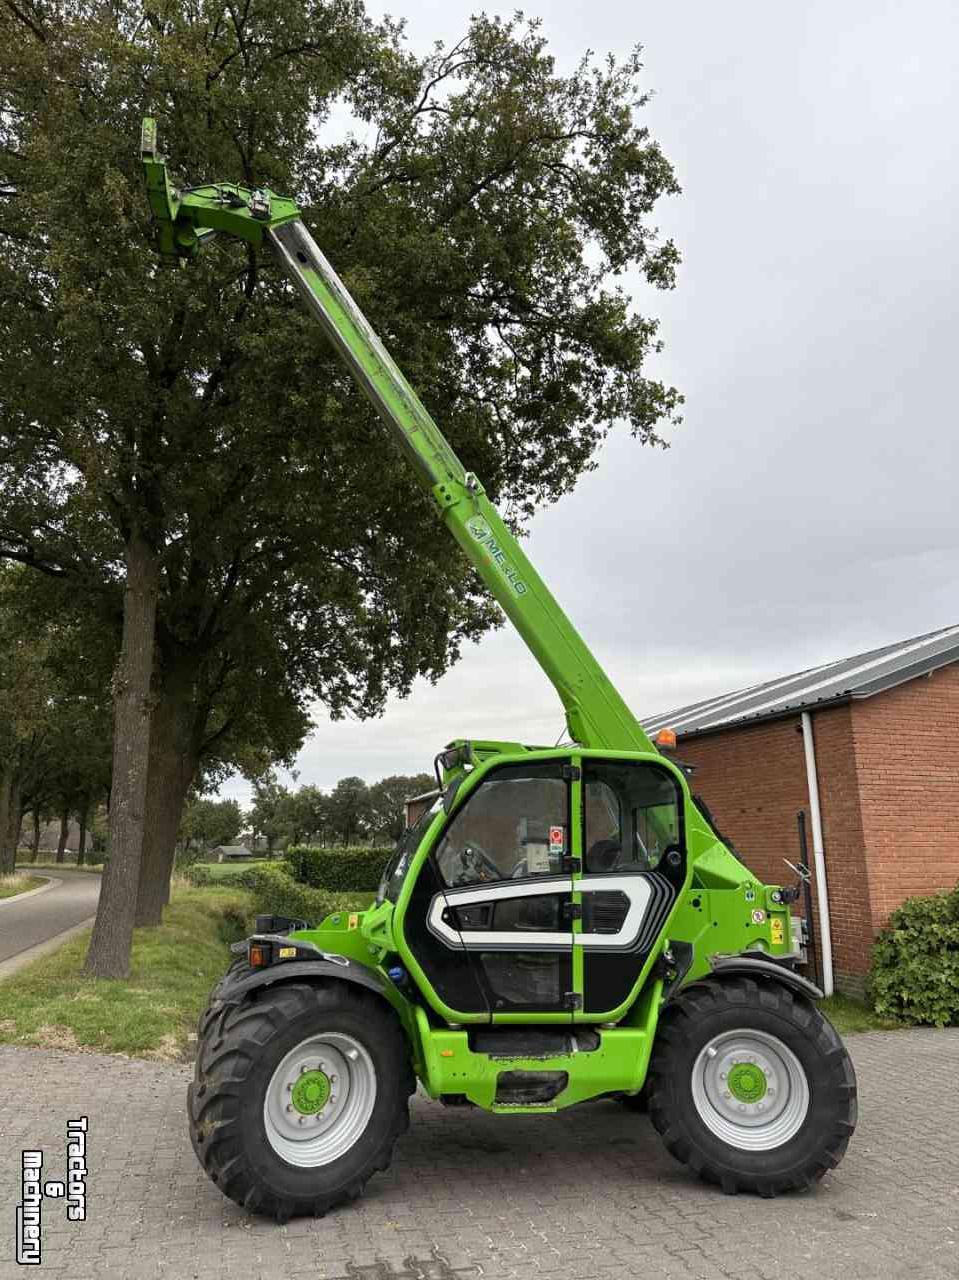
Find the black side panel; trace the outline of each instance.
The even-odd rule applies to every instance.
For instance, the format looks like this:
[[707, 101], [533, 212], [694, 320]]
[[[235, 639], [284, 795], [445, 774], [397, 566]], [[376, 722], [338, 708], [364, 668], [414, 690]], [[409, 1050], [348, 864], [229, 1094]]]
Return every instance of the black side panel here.
[[561, 1011], [566, 1008], [565, 995], [572, 990], [572, 956], [570, 950], [559, 952], [486, 951], [473, 953], [478, 961], [481, 973], [488, 990], [493, 1013]]
[[474, 961], [469, 952], [455, 950], [445, 945], [429, 931], [427, 924], [428, 912], [434, 896], [442, 890], [431, 857], [423, 865], [417, 877], [405, 916], [403, 927], [407, 943], [439, 998], [453, 1010], [463, 1013], [489, 1013], [489, 1004], [477, 978]]
[[637, 979], [647, 955], [632, 952], [605, 954], [592, 952], [584, 972], [584, 1010], [590, 1014], [612, 1010], [625, 1000]]

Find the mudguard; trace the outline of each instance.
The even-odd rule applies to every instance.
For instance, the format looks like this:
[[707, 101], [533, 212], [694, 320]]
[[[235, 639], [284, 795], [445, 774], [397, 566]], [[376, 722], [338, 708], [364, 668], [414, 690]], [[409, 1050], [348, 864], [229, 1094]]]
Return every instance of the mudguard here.
[[725, 976], [731, 974], [739, 974], [776, 981], [813, 999], [822, 999], [824, 994], [818, 987], [806, 978], [784, 965], [771, 960], [757, 957], [752, 953], [747, 952], [736, 955], [714, 955], [708, 959], [715, 976]]
[[315, 959], [279, 962], [257, 970], [236, 969], [228, 971], [211, 994], [211, 1003], [238, 1004], [253, 990], [275, 984], [299, 980], [334, 979], [362, 986], [386, 998], [391, 1004], [395, 1002], [394, 993], [389, 990], [389, 984], [368, 968], [345, 957], [327, 958], [319, 953]]

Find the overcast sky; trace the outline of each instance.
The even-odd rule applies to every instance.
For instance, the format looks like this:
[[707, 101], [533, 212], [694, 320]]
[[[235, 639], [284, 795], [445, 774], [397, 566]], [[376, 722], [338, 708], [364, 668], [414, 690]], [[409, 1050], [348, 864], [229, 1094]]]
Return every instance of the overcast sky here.
[[[614, 435], [574, 494], [535, 519], [527, 551], [615, 682], [641, 716], [959, 621], [959, 524], [956, 366], [959, 311], [959, 91], [955, 69], [959, 14], [955, 0], [812, 0], [786, 5], [757, 0], [629, 0], [534, 0], [525, 11], [539, 16], [562, 68], [570, 68], [588, 46], [601, 55], [643, 43], [647, 86], [656, 92], [645, 119], [677, 170], [684, 194], [661, 205], [656, 220], [684, 254], [677, 290], [667, 296], [635, 287], [639, 310], [661, 316], [666, 349], [655, 370], [686, 396], [685, 419], [667, 452], [639, 447], [624, 430]], [[298, 759], [299, 781], [329, 787], [347, 773], [367, 778], [428, 768], [438, 747], [456, 735], [555, 742], [564, 725], [558, 698], [516, 636], [503, 630], [466, 649], [459, 665], [435, 688], [424, 683], [377, 722], [332, 724], [317, 710], [317, 729]], [[476, 2], [407, 0], [368, 9], [405, 14], [414, 47], [459, 37]], [[238, 779], [221, 792], [247, 801], [250, 788]]]

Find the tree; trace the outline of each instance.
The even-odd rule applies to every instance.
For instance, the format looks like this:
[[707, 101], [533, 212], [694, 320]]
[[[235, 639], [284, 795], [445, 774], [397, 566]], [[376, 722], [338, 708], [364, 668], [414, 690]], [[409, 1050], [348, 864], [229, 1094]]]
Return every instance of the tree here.
[[0, 563], [0, 868], [12, 868], [20, 826], [28, 811], [34, 818], [33, 852], [38, 848], [40, 812], [54, 811], [62, 823], [56, 860], [62, 861], [69, 818], [76, 813], [84, 827], [86, 813], [109, 789], [109, 702], [104, 686], [111, 659], [110, 637], [86, 627], [82, 613], [62, 583], [28, 574], [22, 567]]
[[390, 841], [397, 841], [405, 828], [405, 801], [436, 787], [435, 777], [424, 772], [413, 776], [394, 775], [382, 779], [368, 788], [371, 813], [370, 827], [374, 837]]
[[[269, 684], [252, 727], [239, 725], [259, 682], [279, 678], [278, 700], [303, 718], [311, 697], [336, 714], [376, 715], [390, 689], [406, 691], [416, 674], [436, 679], [499, 615], [437, 531], [428, 502], [414, 500], [402, 466], [381, 464], [382, 430], [269, 257], [224, 241], [188, 269], [160, 272], [146, 246], [150, 230], [134, 148], [141, 114], [151, 109], [185, 177], [232, 178], [296, 193], [331, 257], [446, 429], [459, 454], [516, 522], [571, 488], [611, 423], [622, 418], [645, 443], [677, 409], [677, 393], [642, 374], [644, 359], [657, 345], [655, 321], [633, 313], [608, 278], [635, 264], [653, 286], [671, 286], [677, 254], [648, 224], [656, 199], [678, 189], [666, 159], [637, 122], [639, 57], [559, 75], [536, 27], [478, 17], [458, 45], [415, 57], [395, 23], [369, 21], [358, 3], [253, 0], [238, 11], [215, 0], [182, 5], [7, 5], [0, 17], [0, 554], [68, 580], [98, 615], [124, 621], [115, 679], [111, 850], [87, 967], [103, 977], [125, 973], [134, 921], [159, 919], [184, 797], [205, 760], [228, 761], [226, 742], [262, 749], [261, 728], [272, 730]], [[317, 135], [334, 102], [346, 104], [367, 127], [370, 141], [320, 142]]]
[[201, 849], [232, 844], [242, 829], [243, 817], [239, 804], [233, 800], [216, 800], [202, 796], [196, 796], [188, 801], [182, 816], [179, 832], [179, 837], [188, 851], [195, 842]]
[[24, 788], [31, 769], [35, 769], [49, 723], [49, 673], [46, 667], [47, 647], [46, 641], [32, 636], [22, 623], [18, 609], [19, 587], [24, 575], [19, 570], [0, 565], [0, 875], [13, 872], [25, 805]]
[[291, 844], [322, 842], [330, 825], [330, 809], [329, 798], [315, 786], [305, 785], [285, 796], [280, 809], [280, 821]]
[[290, 792], [278, 782], [275, 772], [271, 768], [253, 782], [254, 796], [253, 804], [247, 814], [247, 818], [255, 837], [262, 836], [266, 839], [268, 856], [272, 858], [276, 842], [287, 837], [287, 808]]
[[328, 810], [330, 827], [334, 837], [338, 842], [348, 845], [357, 843], [367, 838], [371, 828], [372, 811], [369, 790], [365, 781], [357, 777], [347, 777], [340, 780], [328, 797]]

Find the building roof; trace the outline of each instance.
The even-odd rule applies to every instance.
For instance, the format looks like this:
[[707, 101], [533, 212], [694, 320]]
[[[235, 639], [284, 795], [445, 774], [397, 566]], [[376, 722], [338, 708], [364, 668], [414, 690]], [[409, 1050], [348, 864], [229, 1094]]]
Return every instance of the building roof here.
[[740, 724], [772, 719], [825, 705], [867, 698], [959, 660], [959, 625], [956, 625], [713, 698], [668, 712], [643, 718], [644, 729], [651, 734], [665, 727], [672, 728], [682, 738]]

